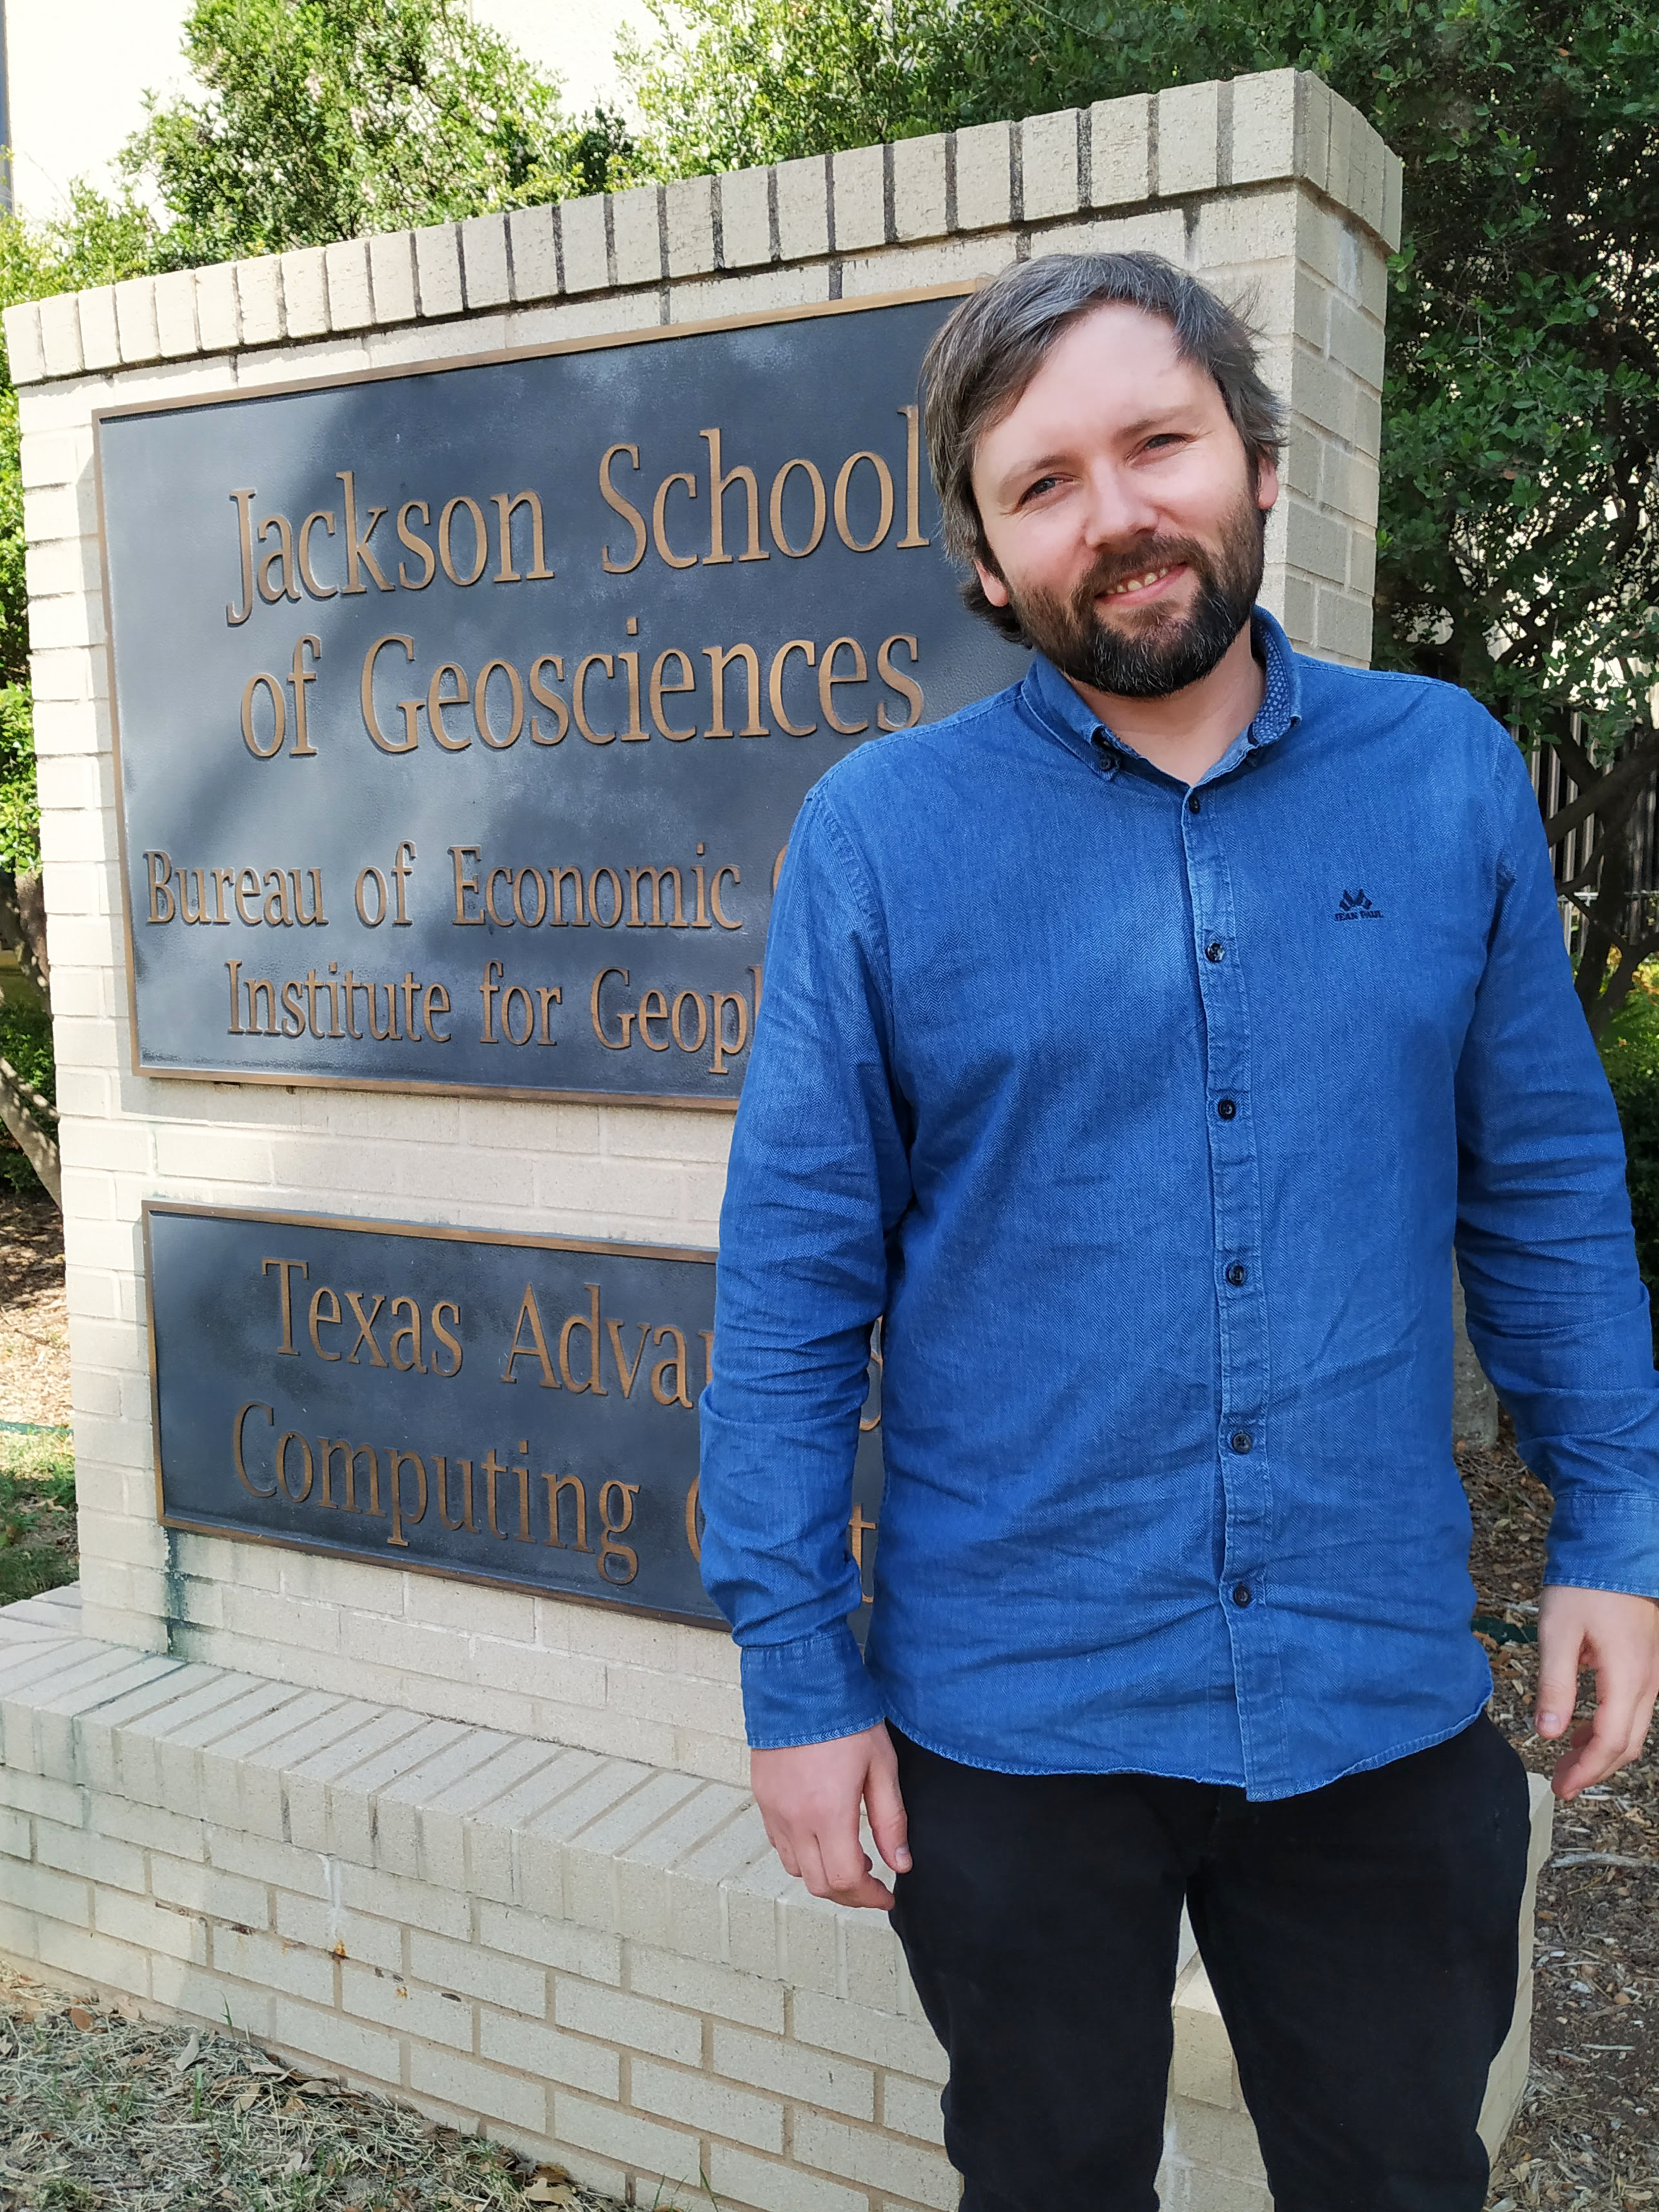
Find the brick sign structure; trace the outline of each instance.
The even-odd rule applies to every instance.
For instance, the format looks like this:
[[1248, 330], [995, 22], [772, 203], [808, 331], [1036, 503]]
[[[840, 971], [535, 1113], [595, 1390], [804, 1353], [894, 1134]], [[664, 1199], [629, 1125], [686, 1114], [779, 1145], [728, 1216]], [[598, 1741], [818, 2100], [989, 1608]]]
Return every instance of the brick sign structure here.
[[[1016, 258], [1084, 248], [1153, 249], [1234, 295], [1249, 293], [1290, 431], [1262, 595], [1300, 647], [1357, 664], [1369, 656], [1388, 253], [1399, 240], [1400, 164], [1317, 78], [1289, 70], [126, 283], [6, 311], [21, 417], [74, 1377], [82, 1598], [0, 1614], [0, 1954], [191, 2020], [243, 2028], [298, 2062], [500, 2136], [621, 2198], [759, 2212], [950, 2212], [960, 2191], [941, 2148], [940, 2059], [886, 1923], [813, 1900], [778, 1865], [749, 1796], [734, 1647], [700, 1611], [685, 1512], [712, 1247], [735, 1096], [757, 1012], [771, 871], [801, 792], [843, 749], [1002, 682], [1021, 662], [955, 607], [908, 410], [919, 351], [948, 300]], [[1265, 2180], [1215, 2002], [1188, 1947], [1179, 1985], [1163, 2201], [1194, 2212], [1269, 2212]], [[1526, 2077], [1526, 1992], [1483, 2121], [1500, 2136]], [[157, 1513], [151, 1358], [163, 1451]]]

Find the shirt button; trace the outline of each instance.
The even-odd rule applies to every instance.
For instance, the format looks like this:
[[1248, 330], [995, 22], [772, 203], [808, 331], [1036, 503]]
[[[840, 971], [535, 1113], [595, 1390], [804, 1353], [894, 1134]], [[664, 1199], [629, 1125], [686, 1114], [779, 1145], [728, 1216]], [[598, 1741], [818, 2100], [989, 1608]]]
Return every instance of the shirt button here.
[[1237, 1110], [1237, 1103], [1231, 1097], [1224, 1097], [1218, 1102], [1216, 1109], [1218, 1117], [1224, 1121], [1230, 1121], [1236, 1117]]
[[1243, 1286], [1248, 1279], [1248, 1269], [1243, 1263], [1234, 1262], [1226, 1267], [1225, 1275], [1227, 1282], [1234, 1287]]
[[1188, 811], [1196, 816], [1201, 810], [1201, 802], [1197, 793], [1190, 793], [1187, 802]]
[[1252, 1448], [1253, 1439], [1250, 1432], [1241, 1430], [1233, 1433], [1230, 1440], [1231, 1450], [1235, 1453], [1242, 1455], [1249, 1453]]
[[1224, 956], [1224, 945], [1221, 940], [1212, 940], [1205, 946], [1206, 958], [1212, 963], [1220, 963]]
[[1234, 1605], [1243, 1607], [1251, 1603], [1253, 1594], [1249, 1585], [1243, 1583], [1235, 1585], [1231, 1594]]

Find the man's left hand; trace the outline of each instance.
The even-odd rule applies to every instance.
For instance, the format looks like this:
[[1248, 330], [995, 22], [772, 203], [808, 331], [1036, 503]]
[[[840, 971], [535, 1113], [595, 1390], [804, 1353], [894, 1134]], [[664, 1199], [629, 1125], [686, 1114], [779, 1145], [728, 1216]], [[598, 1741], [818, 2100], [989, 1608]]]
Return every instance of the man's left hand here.
[[1659, 1602], [1646, 1596], [1553, 1584], [1541, 1590], [1539, 1619], [1540, 1677], [1535, 1711], [1536, 1733], [1549, 1741], [1567, 1732], [1577, 1700], [1579, 1671], [1593, 1668], [1598, 1686], [1595, 1714], [1571, 1729], [1571, 1748], [1554, 1771], [1552, 1785], [1555, 1796], [1565, 1800], [1635, 1760], [1642, 1753], [1659, 1688]]

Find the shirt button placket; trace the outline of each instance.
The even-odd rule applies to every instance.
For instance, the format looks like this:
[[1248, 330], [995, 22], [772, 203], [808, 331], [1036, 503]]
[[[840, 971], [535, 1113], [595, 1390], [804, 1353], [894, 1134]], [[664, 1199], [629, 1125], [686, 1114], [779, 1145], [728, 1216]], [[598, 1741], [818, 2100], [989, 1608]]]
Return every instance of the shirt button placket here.
[[1270, 1608], [1258, 1603], [1267, 1537], [1268, 1462], [1266, 1448], [1266, 1316], [1261, 1292], [1259, 1178], [1252, 1111], [1244, 957], [1238, 944], [1226, 849], [1227, 790], [1189, 793], [1180, 815], [1194, 927], [1198, 983], [1206, 1018], [1206, 1096], [1221, 1357], [1218, 1457], [1225, 1504], [1225, 1529], [1218, 1588], [1231, 1632], [1247, 1767], [1278, 1760], [1277, 1662], [1271, 1647]]

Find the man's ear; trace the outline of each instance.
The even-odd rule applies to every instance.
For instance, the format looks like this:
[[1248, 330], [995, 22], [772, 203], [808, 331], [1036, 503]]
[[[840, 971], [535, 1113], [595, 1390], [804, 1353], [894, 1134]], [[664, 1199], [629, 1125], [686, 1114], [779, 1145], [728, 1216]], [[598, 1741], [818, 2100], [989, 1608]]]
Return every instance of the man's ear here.
[[1270, 455], [1264, 455], [1260, 459], [1257, 469], [1255, 493], [1255, 502], [1260, 509], [1265, 513], [1273, 507], [1279, 495], [1280, 482], [1275, 459]]
[[1006, 607], [1010, 603], [1011, 594], [1006, 583], [998, 572], [975, 557], [974, 566], [985, 597], [990, 605], [1000, 609]]

